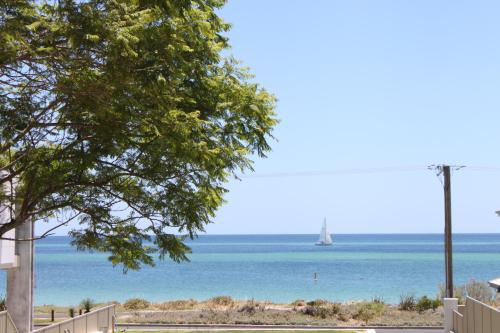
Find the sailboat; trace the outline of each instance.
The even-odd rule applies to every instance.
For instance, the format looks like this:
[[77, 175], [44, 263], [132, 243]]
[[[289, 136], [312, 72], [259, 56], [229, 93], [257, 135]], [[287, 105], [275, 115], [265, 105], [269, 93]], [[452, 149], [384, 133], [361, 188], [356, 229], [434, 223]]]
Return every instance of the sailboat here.
[[315, 245], [320, 246], [327, 246], [332, 245], [332, 241], [331, 236], [328, 232], [326, 222], [326, 217], [323, 222], [323, 225], [320, 234], [319, 239], [315, 244]]

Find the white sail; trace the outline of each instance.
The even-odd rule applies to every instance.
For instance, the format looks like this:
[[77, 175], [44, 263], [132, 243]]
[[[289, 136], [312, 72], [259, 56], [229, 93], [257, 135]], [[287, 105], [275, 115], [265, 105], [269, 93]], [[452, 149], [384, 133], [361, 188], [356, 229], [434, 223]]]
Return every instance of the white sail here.
[[331, 245], [332, 243], [331, 235], [329, 233], [327, 229], [326, 220], [326, 218], [325, 217], [323, 224], [320, 234], [318, 242], [315, 244], [320, 245]]

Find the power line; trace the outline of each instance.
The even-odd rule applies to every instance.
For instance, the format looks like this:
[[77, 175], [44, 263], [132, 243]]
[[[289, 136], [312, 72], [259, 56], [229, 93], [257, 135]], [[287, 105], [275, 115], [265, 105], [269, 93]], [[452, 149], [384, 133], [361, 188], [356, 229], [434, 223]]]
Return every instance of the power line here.
[[445, 169], [448, 169], [448, 171], [457, 171], [466, 167], [463, 165], [446, 165], [442, 164], [444, 165], [430, 165], [428, 166], [428, 170], [434, 171], [439, 180], [444, 187], [445, 183], [441, 177], [445, 173]]
[[[441, 176], [442, 171], [439, 170], [443, 165], [434, 165], [395, 166], [365, 168], [340, 169], [336, 170], [316, 170], [300, 171], [282, 172], [260, 173], [244, 175], [240, 175], [239, 178], [244, 179], [275, 178], [308, 177], [344, 175], [367, 174], [398, 173], [403, 172], [425, 171], [428, 170], [435, 171], [437, 176]], [[476, 166], [454, 165], [449, 165], [451, 171], [457, 171], [466, 168], [467, 171], [478, 172], [500, 172], [500, 166]]]
[[468, 165], [467, 170], [474, 171], [482, 171], [495, 172], [499, 172], [500, 170], [500, 166], [469, 166]]
[[367, 168], [348, 169], [330, 170], [307, 171], [287, 172], [268, 173], [244, 175], [240, 176], [240, 178], [276, 178], [297, 177], [320, 176], [337, 175], [360, 174], [392, 173], [397, 172], [402, 172], [421, 171], [426, 170], [427, 166], [421, 165], [423, 166], [409, 166], [389, 167]]

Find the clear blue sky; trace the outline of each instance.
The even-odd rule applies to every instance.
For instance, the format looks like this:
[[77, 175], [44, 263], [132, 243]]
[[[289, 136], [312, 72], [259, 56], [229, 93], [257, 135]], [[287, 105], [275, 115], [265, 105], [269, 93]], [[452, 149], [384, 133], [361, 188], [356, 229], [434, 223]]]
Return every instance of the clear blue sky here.
[[[495, 1], [402, 1], [355, 1], [230, 0], [220, 14], [234, 26], [229, 34], [233, 54], [251, 68], [259, 82], [279, 98], [278, 111], [281, 122], [275, 133], [278, 139], [268, 159], [255, 161], [255, 174], [323, 170], [359, 169], [379, 167], [422, 166], [439, 163], [462, 164], [469, 166], [500, 166], [500, 3]], [[226, 205], [220, 210], [215, 223], [207, 228], [209, 234], [223, 233], [319, 233], [322, 218], [326, 215], [332, 233], [387, 232], [443, 232], [443, 199], [441, 183], [433, 173], [421, 167], [421, 171], [305, 177], [251, 178], [230, 182]], [[489, 171], [467, 168], [454, 173], [452, 181], [454, 230], [458, 232], [500, 232], [500, 219], [493, 212], [500, 207], [500, 171]]]
[[268, 159], [255, 161], [255, 174], [392, 167], [422, 166], [420, 170], [404, 172], [348, 174], [310, 177], [248, 178], [228, 184], [230, 192], [214, 223], [207, 228], [208, 234], [263, 233], [318, 233], [322, 220], [326, 215], [332, 233], [384, 233], [443, 232], [443, 200], [442, 187], [437, 177], [424, 167], [429, 164], [443, 163], [499, 167], [497, 171], [475, 170], [469, 167], [455, 173], [452, 180], [453, 220], [455, 232], [500, 232], [500, 218], [493, 213], [500, 205], [500, 1], [422, 0], [364, 0], [313, 0], [231, 0], [220, 14], [234, 26], [229, 33], [233, 55], [250, 67], [260, 83], [279, 98], [278, 111], [281, 122], [274, 133], [277, 138]]

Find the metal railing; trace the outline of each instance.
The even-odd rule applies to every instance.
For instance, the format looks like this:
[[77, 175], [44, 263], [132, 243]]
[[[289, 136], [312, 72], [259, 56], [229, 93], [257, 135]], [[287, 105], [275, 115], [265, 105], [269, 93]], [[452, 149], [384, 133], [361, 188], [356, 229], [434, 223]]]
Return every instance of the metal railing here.
[[18, 332], [10, 316], [7, 311], [3, 311], [1, 312], [0, 313], [0, 333], [16, 333]]
[[453, 333], [500, 333], [500, 311], [488, 305], [469, 297], [467, 297], [465, 306], [459, 306], [458, 309], [453, 311]]
[[113, 304], [66, 320], [52, 325], [41, 328], [32, 332], [33, 333], [95, 333], [99, 332], [104, 333], [114, 333], [115, 317], [115, 305]]

